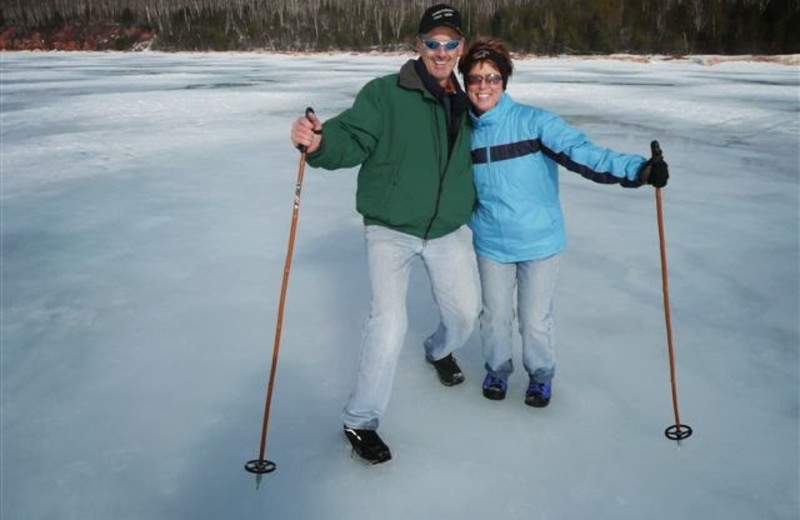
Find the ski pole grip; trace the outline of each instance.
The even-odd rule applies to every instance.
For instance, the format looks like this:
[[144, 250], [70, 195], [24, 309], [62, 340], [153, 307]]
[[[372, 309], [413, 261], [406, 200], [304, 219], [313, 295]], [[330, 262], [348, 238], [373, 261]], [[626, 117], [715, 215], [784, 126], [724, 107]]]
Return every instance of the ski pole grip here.
[[[309, 107], [306, 108], [305, 113], [305, 117], [310, 120], [310, 115], [315, 113], [313, 108], [309, 106]], [[305, 145], [297, 145], [298, 150], [302, 153], [306, 153], [307, 149]], [[317, 133], [322, 133], [320, 132], [314, 131], [315, 135]]]
[[652, 161], [653, 163], [662, 162], [663, 160], [663, 154], [658, 141], [654, 139], [651, 143], [651, 147]]

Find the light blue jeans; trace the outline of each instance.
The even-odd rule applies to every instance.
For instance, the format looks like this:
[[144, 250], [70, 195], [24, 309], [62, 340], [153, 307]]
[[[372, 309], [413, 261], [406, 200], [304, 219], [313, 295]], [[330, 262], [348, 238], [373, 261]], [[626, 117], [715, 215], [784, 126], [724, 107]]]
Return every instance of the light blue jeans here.
[[388, 404], [398, 361], [407, 328], [406, 297], [412, 261], [417, 257], [421, 258], [429, 277], [434, 300], [438, 307], [440, 320], [437, 330], [423, 342], [426, 354], [431, 360], [439, 360], [465, 344], [474, 330], [480, 311], [480, 286], [471, 232], [466, 225], [441, 238], [426, 241], [414, 236], [376, 225], [368, 225], [365, 231], [368, 266], [372, 292], [371, 310], [364, 329], [360, 356], [354, 388], [342, 414], [343, 423], [350, 428], [377, 429], [380, 417]]
[[547, 382], [553, 378], [556, 364], [555, 357], [553, 306], [554, 292], [560, 264], [560, 254], [543, 259], [508, 263], [501, 263], [478, 254], [478, 263], [482, 288], [483, 310], [480, 317], [480, 326], [483, 354], [487, 371], [496, 376], [506, 378], [513, 372], [512, 349], [515, 291], [518, 323], [522, 342], [522, 357], [525, 370], [536, 382]]

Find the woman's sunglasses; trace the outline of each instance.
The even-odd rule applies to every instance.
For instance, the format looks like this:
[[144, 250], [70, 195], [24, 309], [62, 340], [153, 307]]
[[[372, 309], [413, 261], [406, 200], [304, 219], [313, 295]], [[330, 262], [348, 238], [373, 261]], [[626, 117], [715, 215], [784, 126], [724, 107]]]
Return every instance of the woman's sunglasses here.
[[480, 85], [484, 81], [490, 85], [496, 86], [502, 82], [502, 75], [498, 74], [491, 73], [486, 75], [471, 74], [466, 76], [466, 80], [467, 84], [472, 85]]

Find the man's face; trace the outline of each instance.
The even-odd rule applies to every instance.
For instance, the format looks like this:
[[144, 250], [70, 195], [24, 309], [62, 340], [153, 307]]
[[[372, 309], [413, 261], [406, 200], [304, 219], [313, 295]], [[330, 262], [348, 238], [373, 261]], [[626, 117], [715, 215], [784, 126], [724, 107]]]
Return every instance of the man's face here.
[[[429, 73], [443, 86], [451, 74], [461, 55], [464, 43], [462, 38], [454, 29], [444, 26], [440, 26], [423, 35], [420, 35], [417, 40], [417, 49]], [[434, 50], [430, 49], [424, 42], [427, 40], [434, 40], [442, 43]], [[449, 50], [443, 45], [445, 42], [458, 40], [458, 44], [453, 50]]]

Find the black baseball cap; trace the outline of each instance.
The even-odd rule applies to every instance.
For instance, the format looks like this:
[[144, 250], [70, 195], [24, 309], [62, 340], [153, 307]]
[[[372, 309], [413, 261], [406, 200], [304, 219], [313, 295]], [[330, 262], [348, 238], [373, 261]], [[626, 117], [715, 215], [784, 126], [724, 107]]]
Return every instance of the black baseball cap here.
[[438, 4], [427, 9], [423, 14], [420, 20], [418, 34], [425, 34], [432, 30], [436, 27], [443, 26], [449, 27], [453, 29], [460, 35], [464, 35], [461, 25], [461, 14], [454, 8], [445, 4]]

